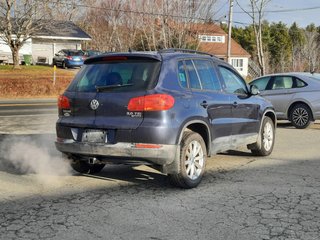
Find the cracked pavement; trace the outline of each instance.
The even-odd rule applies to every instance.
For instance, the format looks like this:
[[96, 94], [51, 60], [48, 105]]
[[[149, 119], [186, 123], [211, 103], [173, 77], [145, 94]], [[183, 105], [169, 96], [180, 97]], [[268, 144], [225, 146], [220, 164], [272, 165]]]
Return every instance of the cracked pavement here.
[[[51, 176], [55, 181], [44, 183], [37, 178], [37, 174], [19, 172], [6, 165], [0, 165], [0, 239], [150, 239], [154, 240], [179, 239], [222, 239], [226, 240], [287, 239], [316, 240], [320, 239], [320, 156], [317, 149], [320, 141], [320, 131], [316, 126], [301, 131], [282, 123], [277, 130], [276, 145], [272, 155], [264, 158], [254, 157], [247, 150], [235, 151], [215, 156], [208, 160], [206, 176], [198, 188], [189, 190], [176, 189], [170, 186], [165, 176], [147, 167], [133, 167], [118, 165], [106, 166], [99, 175], [81, 175], [74, 173], [58, 177]], [[33, 135], [34, 141], [40, 141], [44, 136]], [[47, 139], [54, 139], [54, 135], [46, 134]], [[16, 134], [15, 138], [22, 137]], [[54, 146], [48, 146], [51, 150]]]

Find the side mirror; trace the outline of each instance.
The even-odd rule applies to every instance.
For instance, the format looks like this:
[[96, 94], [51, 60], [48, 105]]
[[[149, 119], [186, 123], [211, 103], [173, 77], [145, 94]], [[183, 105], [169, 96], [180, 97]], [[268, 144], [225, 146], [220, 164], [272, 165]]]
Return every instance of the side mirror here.
[[56, 52], [55, 56], [59, 56], [58, 52], [57, 54]]
[[250, 91], [251, 95], [256, 95], [260, 94], [260, 92], [257, 86], [255, 85], [250, 85]]

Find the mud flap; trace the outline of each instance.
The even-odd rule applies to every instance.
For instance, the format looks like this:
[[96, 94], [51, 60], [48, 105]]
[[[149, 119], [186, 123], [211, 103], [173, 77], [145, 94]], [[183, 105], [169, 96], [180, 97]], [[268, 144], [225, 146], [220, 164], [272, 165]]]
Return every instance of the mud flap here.
[[180, 172], [180, 147], [179, 145], [176, 149], [175, 160], [174, 158], [173, 162], [167, 165], [162, 166], [161, 172], [165, 174], [176, 174]]

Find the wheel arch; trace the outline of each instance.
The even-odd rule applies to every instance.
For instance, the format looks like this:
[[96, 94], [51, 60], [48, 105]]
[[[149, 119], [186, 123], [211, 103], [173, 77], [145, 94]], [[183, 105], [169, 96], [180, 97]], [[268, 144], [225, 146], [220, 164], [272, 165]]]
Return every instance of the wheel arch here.
[[290, 113], [294, 106], [298, 104], [303, 104], [307, 106], [310, 110], [311, 114], [311, 120], [314, 121], [314, 113], [312, 108], [310, 104], [309, 105], [306, 101], [298, 100], [300, 101], [296, 101], [292, 103], [291, 103], [287, 111], [287, 119], [291, 118], [290, 117]]
[[[272, 122], [273, 120], [274, 126], [274, 131], [276, 131], [277, 124], [277, 120], [275, 111], [273, 109], [269, 108], [267, 109], [266, 109], [262, 116], [260, 124], [259, 131], [256, 143], [258, 148], [262, 147], [261, 146], [261, 142], [259, 140], [261, 137], [261, 132], [263, 125], [264, 118], [267, 117], [271, 118]], [[249, 146], [252, 145], [251, 143]]]
[[274, 110], [270, 109], [267, 109], [264, 113], [261, 120], [260, 129], [261, 130], [263, 120], [266, 116], [269, 117], [270, 117], [274, 124], [274, 125], [276, 129], [277, 124], [277, 120], [276, 113], [275, 114]]
[[182, 127], [182, 128], [179, 135], [178, 144], [180, 144], [182, 139], [183, 135], [184, 132], [190, 130], [199, 134], [203, 139], [205, 143], [207, 151], [207, 155], [210, 156], [211, 148], [211, 138], [210, 129], [206, 122], [199, 120], [193, 120], [188, 122]]

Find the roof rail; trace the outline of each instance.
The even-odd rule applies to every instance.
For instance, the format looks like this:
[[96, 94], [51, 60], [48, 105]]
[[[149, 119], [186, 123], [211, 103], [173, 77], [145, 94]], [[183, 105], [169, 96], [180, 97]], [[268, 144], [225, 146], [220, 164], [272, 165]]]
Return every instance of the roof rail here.
[[158, 50], [158, 53], [172, 53], [177, 52], [190, 53], [199, 54], [208, 55], [213, 57], [213, 55], [208, 53], [195, 50], [187, 49], [171, 48], [167, 48], [169, 49], [164, 49]]

